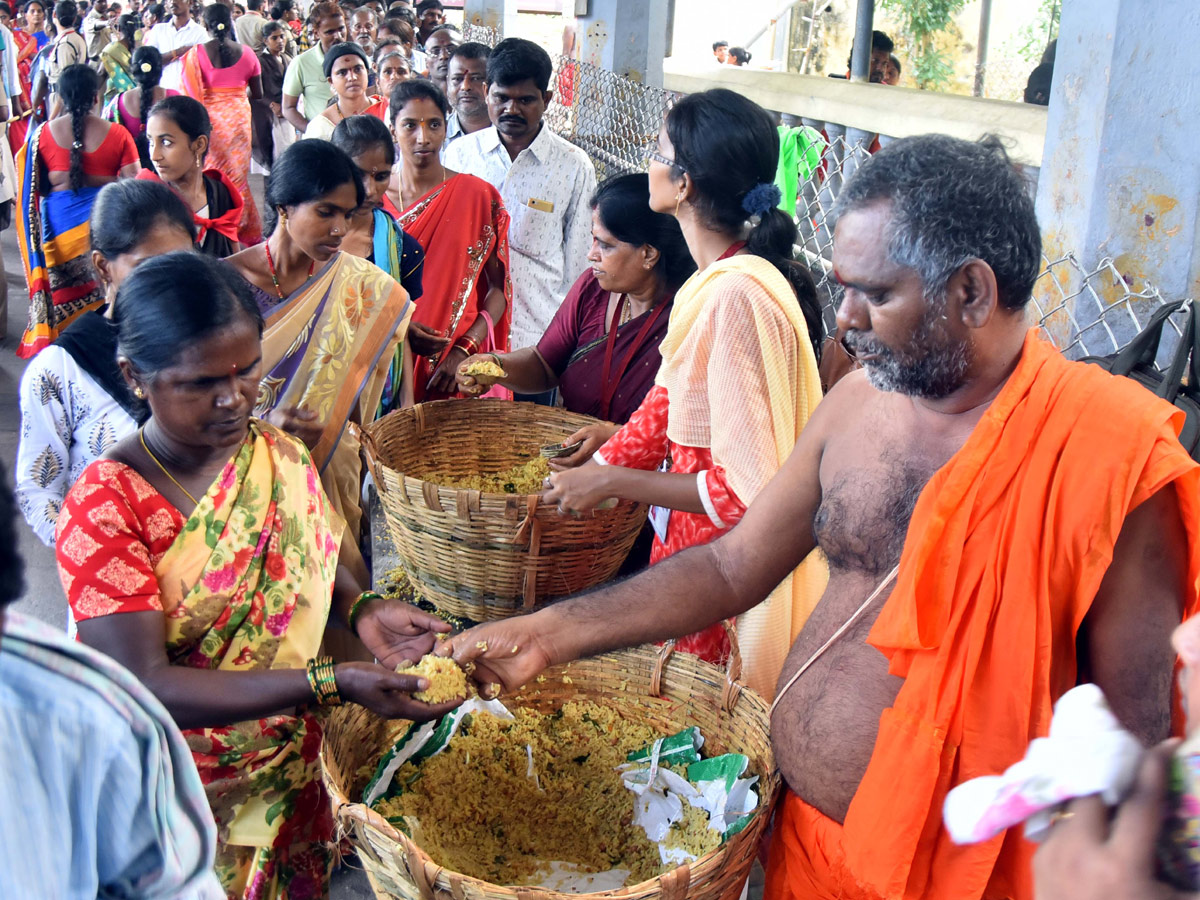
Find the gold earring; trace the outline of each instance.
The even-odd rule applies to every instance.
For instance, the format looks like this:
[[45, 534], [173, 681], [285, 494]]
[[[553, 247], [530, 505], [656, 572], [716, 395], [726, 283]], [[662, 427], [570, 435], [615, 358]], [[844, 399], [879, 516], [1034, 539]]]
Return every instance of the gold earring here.
[[683, 198], [683, 193], [677, 195], [677, 201], [675, 209], [675, 215], [678, 216], [679, 208]]
[[139, 386], [135, 387], [133, 392], [135, 397], [140, 400], [145, 399], [145, 394], [142, 388]]

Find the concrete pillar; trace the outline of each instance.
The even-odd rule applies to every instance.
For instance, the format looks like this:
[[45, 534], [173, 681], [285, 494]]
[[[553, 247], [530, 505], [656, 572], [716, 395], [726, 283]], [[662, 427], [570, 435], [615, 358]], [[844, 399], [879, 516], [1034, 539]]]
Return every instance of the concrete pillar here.
[[666, 36], [668, 21], [668, 0], [588, 0], [586, 14], [578, 16], [578, 35], [581, 61], [613, 72], [622, 77], [654, 87], [663, 87], [662, 61], [666, 53]]
[[516, 31], [517, 0], [464, 0], [464, 23], [493, 28], [502, 38], [506, 36], [517, 36]]
[[[1109, 255], [1132, 289], [1154, 284], [1166, 298], [1200, 297], [1200, 157], [1196, 153], [1196, 89], [1194, 48], [1200, 40], [1200, 5], [1194, 0], [1156, 0], [1151, 15], [1145, 0], [1092, 0], [1063, 4], [1043, 161], [1039, 176], [1037, 206], [1046, 255], [1052, 261], [1072, 252], [1088, 270]], [[1103, 300], [1113, 303], [1125, 290], [1117, 284]]]

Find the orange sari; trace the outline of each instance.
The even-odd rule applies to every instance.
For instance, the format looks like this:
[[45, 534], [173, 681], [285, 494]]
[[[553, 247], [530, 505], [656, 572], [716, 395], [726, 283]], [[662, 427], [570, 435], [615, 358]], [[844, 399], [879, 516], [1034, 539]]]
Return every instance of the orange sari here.
[[959, 452], [933, 476], [920, 497], [909, 526], [896, 586], [867, 638], [890, 660], [889, 673], [906, 679], [892, 707], [883, 711], [871, 761], [841, 826], [788, 792], [777, 820], [765, 895], [768, 900], [835, 898], [1032, 899], [1031, 845], [1016, 828], [971, 847], [953, 845], [941, 822], [943, 800], [950, 787], [977, 776], [998, 774], [1023, 757], [1030, 740], [1047, 734], [1054, 701], [1077, 682], [1076, 636], [1112, 559], [1115, 543], [1128, 513], [1162, 488], [1175, 484], [1190, 549], [1184, 617], [1196, 613], [1200, 591], [1200, 469], [1176, 440], [1184, 415], [1130, 380], [1112, 376], [1096, 367], [1068, 361], [1031, 330], [1016, 369]]
[[[414, 237], [425, 251], [425, 264], [422, 276], [423, 294], [417, 302], [414, 320], [451, 338], [446, 353], [475, 321], [483, 307], [488, 290], [488, 280], [484, 274], [485, 264], [494, 251], [504, 270], [504, 292], [507, 303], [505, 313], [495, 325], [495, 351], [507, 352], [512, 298], [507, 234], [509, 218], [499, 194], [490, 184], [472, 175], [458, 174], [431, 190], [400, 215], [399, 223], [406, 233]], [[446, 397], [427, 392], [425, 387], [443, 355], [418, 360], [414, 382], [415, 402]]]
[[239, 243], [244, 247], [261, 243], [263, 238], [261, 220], [248, 183], [251, 159], [251, 109], [244, 82], [239, 86], [216, 86], [212, 78], [213, 73], [227, 71], [213, 68], [202, 43], [190, 49], [183, 58], [182, 91], [205, 105], [212, 124], [212, 131], [205, 166], [220, 170], [234, 183], [243, 199], [242, 217], [239, 226]]

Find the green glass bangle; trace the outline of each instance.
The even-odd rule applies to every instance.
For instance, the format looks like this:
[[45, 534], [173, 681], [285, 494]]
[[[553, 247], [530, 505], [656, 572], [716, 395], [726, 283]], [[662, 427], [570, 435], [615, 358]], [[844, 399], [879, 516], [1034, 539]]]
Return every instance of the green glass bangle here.
[[357, 619], [361, 612], [363, 605], [370, 600], [379, 599], [384, 599], [379, 593], [372, 591], [363, 591], [358, 597], [351, 606], [347, 618], [347, 624], [353, 634], [357, 635]]

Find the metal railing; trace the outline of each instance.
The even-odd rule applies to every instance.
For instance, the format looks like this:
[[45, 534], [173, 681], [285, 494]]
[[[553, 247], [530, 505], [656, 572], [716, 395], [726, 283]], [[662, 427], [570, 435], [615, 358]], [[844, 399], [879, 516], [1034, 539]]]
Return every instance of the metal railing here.
[[[670, 108], [681, 94], [631, 81], [607, 70], [583, 62], [558, 57], [551, 85], [556, 95], [546, 110], [545, 121], [555, 132], [586, 150], [600, 177], [646, 169], [645, 149], [655, 138]], [[1087, 270], [1073, 254], [1054, 259], [1045, 258], [1028, 311], [1033, 323], [1070, 358], [1109, 355], [1120, 349], [1140, 330], [1149, 313], [1164, 300], [1154, 288], [1134, 289], [1108, 258]], [[795, 216], [799, 233], [795, 257], [808, 266], [817, 285], [827, 331], [835, 330], [834, 316], [843, 292], [833, 276], [831, 212], [844, 182], [869, 156], [877, 139], [881, 146], [893, 139], [830, 121], [820, 121], [783, 114], [781, 120], [785, 127], [808, 127], [808, 137], [824, 142], [820, 163], [800, 179]], [[1182, 312], [1170, 320], [1171, 327], [1165, 330], [1160, 361], [1181, 333]], [[464, 37], [494, 46], [498, 39], [494, 30], [468, 25]], [[1022, 166], [1034, 192], [1039, 174], [1037, 166]]]

